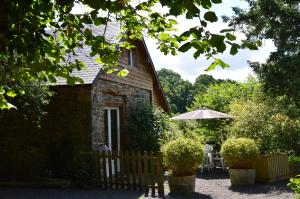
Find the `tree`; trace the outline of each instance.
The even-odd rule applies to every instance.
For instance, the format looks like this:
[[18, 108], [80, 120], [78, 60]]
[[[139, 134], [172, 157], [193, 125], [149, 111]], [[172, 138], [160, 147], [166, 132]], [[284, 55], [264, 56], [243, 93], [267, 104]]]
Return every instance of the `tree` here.
[[255, 77], [249, 76], [246, 82], [240, 83], [234, 81], [228, 80], [215, 80], [218, 82], [210, 85], [204, 93], [200, 93], [196, 95], [193, 102], [189, 109], [193, 110], [202, 107], [206, 107], [218, 111], [224, 112], [228, 112], [230, 104], [236, 100], [262, 99], [264, 95], [262, 91], [262, 86]]
[[172, 112], [175, 113], [182, 113], [186, 111], [186, 107], [191, 103], [192, 99], [192, 95], [191, 93], [192, 89], [192, 85], [189, 81], [183, 80], [179, 74], [169, 69], [160, 69], [162, 70], [158, 71], [158, 76], [161, 83], [164, 91], [166, 95], [167, 99], [171, 106]]
[[224, 112], [228, 112], [229, 111], [229, 107], [228, 107], [231, 102], [239, 98], [240, 94], [240, 85], [237, 83], [229, 83], [224, 83], [210, 85], [207, 89], [206, 92], [196, 95], [192, 104], [190, 108], [192, 110], [204, 107], [218, 111]]
[[193, 93], [194, 95], [205, 92], [209, 85], [213, 84], [217, 82], [217, 80], [210, 75], [203, 74], [199, 75], [196, 79], [194, 84], [193, 85], [193, 91], [194, 89]]
[[[10, 100], [27, 92], [27, 87], [23, 87], [21, 82], [26, 81], [32, 82], [37, 81], [44, 83], [55, 82], [57, 77], [66, 78], [69, 84], [82, 83], [82, 80], [72, 75], [72, 70], [84, 68], [84, 64], [78, 60], [70, 61], [72, 56], [76, 58], [76, 52], [84, 45], [91, 47], [90, 55], [95, 57], [102, 66], [103, 70], [109, 73], [115, 72], [121, 75], [126, 75], [127, 71], [116, 67], [121, 51], [119, 47], [128, 49], [133, 47], [128, 41], [129, 39], [142, 39], [143, 33], [157, 40], [159, 49], [166, 54], [170, 53], [174, 55], [179, 51], [184, 52], [195, 49], [194, 57], [197, 58], [201, 55], [205, 55], [208, 59], [213, 58], [219, 53], [225, 52], [226, 44], [231, 48], [231, 54], [235, 54], [239, 48], [257, 46], [249, 43], [239, 44], [235, 42], [235, 36], [229, 32], [233, 30], [223, 30], [218, 34], [214, 34], [207, 30], [207, 24], [218, 21], [216, 14], [211, 10], [212, 4], [220, 4], [223, 0], [189, 0], [185, 1], [179, 0], [172, 1], [166, 0], [148, 0], [139, 2], [120, 0], [115, 1], [107, 0], [70, 0], [66, 1], [52, 0], [29, 0], [25, 1], [15, 0], [5, 0], [1, 2], [0, 15], [0, 110], [14, 107]], [[105, 37], [106, 27], [102, 35], [95, 35], [87, 24], [91, 24], [97, 27], [106, 25], [112, 20], [123, 25], [120, 34], [121, 41], [110, 41]], [[198, 18], [201, 25], [188, 29], [180, 35], [172, 32], [177, 23], [175, 19], [181, 15], [187, 19]], [[90, 7], [91, 12], [78, 15], [71, 13], [75, 3]], [[217, 66], [228, 67], [222, 60], [216, 58], [208, 69], [211, 70]], [[164, 13], [157, 12], [153, 7], [160, 3], [168, 11]], [[46, 29], [52, 30], [54, 34], [49, 34]]]
[[248, 0], [250, 9], [244, 10], [237, 8], [233, 8], [236, 14], [230, 21], [231, 26], [239, 29], [246, 33], [248, 41], [267, 39], [272, 39], [278, 51], [272, 53], [266, 64], [250, 63], [250, 65], [258, 75], [260, 79], [264, 82], [264, 88], [275, 95], [286, 95], [293, 99], [299, 106], [300, 92], [300, 72], [299, 68], [300, 62], [300, 21], [299, 0], [292, 1], [286, 0]]

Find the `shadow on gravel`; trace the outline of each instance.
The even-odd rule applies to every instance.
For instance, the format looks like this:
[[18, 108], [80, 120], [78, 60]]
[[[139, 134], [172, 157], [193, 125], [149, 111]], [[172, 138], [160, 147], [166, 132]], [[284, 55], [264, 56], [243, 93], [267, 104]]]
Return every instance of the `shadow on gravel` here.
[[210, 171], [206, 171], [206, 169], [203, 173], [199, 171], [196, 176], [197, 178], [201, 178], [206, 180], [213, 179], [229, 179], [229, 175], [227, 171], [223, 171], [222, 169], [214, 169]]
[[230, 190], [234, 192], [236, 192], [248, 194], [258, 194], [274, 192], [278, 193], [278, 194], [286, 192], [292, 192], [290, 188], [287, 185], [288, 181], [280, 181], [278, 182], [266, 184], [257, 183], [253, 185], [239, 186], [233, 186], [229, 187]]
[[189, 198], [202, 199], [214, 199], [209, 195], [203, 194], [196, 192], [189, 194], [174, 194], [170, 193], [164, 198], [169, 199], [185, 199]]

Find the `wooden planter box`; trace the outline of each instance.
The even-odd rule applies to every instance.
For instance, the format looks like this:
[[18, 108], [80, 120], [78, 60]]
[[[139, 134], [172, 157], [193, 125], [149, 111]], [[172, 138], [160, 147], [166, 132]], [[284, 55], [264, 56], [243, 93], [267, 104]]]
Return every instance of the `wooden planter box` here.
[[298, 162], [291, 162], [293, 163], [289, 163], [289, 172], [290, 178], [296, 177], [295, 176], [300, 174], [300, 163]]
[[256, 167], [256, 181], [261, 182], [272, 182], [289, 178], [289, 170], [288, 155], [286, 154], [273, 154], [271, 155], [262, 155], [259, 160]]

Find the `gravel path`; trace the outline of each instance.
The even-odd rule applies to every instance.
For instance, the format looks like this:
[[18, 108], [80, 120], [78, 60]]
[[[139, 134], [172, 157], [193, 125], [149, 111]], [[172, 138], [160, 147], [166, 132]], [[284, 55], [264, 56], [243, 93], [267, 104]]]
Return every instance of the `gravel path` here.
[[[203, 174], [199, 174], [196, 183], [196, 193], [190, 195], [182, 196], [169, 194], [168, 184], [165, 184], [165, 189], [166, 199], [183, 199], [188, 198], [211, 199], [277, 199], [291, 199], [293, 194], [291, 190], [286, 185], [287, 181], [270, 184], [256, 184], [251, 186], [235, 187], [231, 187], [227, 174], [219, 171], [215, 171], [213, 172], [207, 172]], [[143, 193], [126, 191], [110, 191], [95, 189], [90, 190], [72, 189], [36, 189], [14, 188], [0, 188], [0, 199], [101, 199], [138, 199], [145, 198], [149, 199], [154, 197], [145, 197]]]
[[[190, 197], [186, 196], [173, 196], [169, 195], [166, 197], [177, 199], [191, 198], [208, 199], [269, 199], [292, 199], [293, 193], [287, 186], [288, 181], [283, 181], [275, 183], [269, 184], [257, 184], [249, 186], [231, 187], [231, 186], [228, 174], [220, 171], [221, 170], [217, 170], [213, 172], [206, 172], [203, 174], [198, 174], [196, 184], [196, 193], [191, 195]], [[164, 187], [168, 190], [168, 185]], [[166, 194], [170, 191], [166, 190]]]

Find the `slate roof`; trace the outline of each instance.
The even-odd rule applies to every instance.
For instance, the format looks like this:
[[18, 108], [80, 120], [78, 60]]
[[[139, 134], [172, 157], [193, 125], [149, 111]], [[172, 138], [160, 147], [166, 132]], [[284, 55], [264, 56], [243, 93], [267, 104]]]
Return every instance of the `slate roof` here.
[[[84, 69], [80, 70], [73, 70], [71, 74], [76, 77], [77, 77], [81, 78], [84, 82], [85, 85], [89, 85], [93, 83], [93, 82], [96, 78], [101, 68], [101, 66], [99, 63], [95, 62], [96, 56], [92, 58], [89, 54], [91, 51], [89, 46], [83, 46], [82, 48], [78, 49], [76, 58], [81, 61], [85, 63], [86, 67]], [[115, 22], [110, 22], [107, 26], [105, 33], [105, 35], [106, 39], [114, 43], [116, 43], [120, 41], [116, 38], [119, 36], [121, 29], [120, 24]], [[145, 47], [145, 49], [147, 53], [150, 58], [150, 64], [154, 73], [159, 89], [161, 92], [168, 109], [168, 113], [171, 110], [169, 104], [166, 99], [166, 97], [159, 80], [153, 63], [145, 42], [144, 39], [142, 41]], [[103, 26], [97, 27], [93, 25], [87, 25], [93, 30], [93, 34], [98, 35], [103, 35], [103, 34], [105, 27]], [[56, 83], [53, 85], [67, 85], [66, 79], [62, 78], [58, 78]]]
[[[84, 84], [92, 84], [94, 80], [99, 72], [101, 66], [100, 64], [95, 62], [95, 60], [97, 56], [92, 57], [88, 54], [92, 51], [91, 50], [89, 46], [84, 46], [76, 51], [77, 55], [76, 58], [80, 61], [84, 62], [86, 66], [84, 69], [80, 70], [73, 70], [71, 74], [74, 76], [81, 78], [84, 82]], [[114, 43], [118, 43], [117, 37], [119, 36], [120, 32], [120, 23], [110, 22], [107, 26], [105, 33], [105, 35], [106, 39]], [[95, 27], [97, 26], [91, 25], [87, 25], [88, 27], [92, 29], [93, 34], [98, 35], [103, 35], [105, 26]], [[62, 78], [58, 78], [56, 83], [54, 84], [57, 85], [67, 85], [66, 79]], [[74, 56], [73, 61], [75, 58]], [[72, 62], [72, 57], [71, 60]]]

